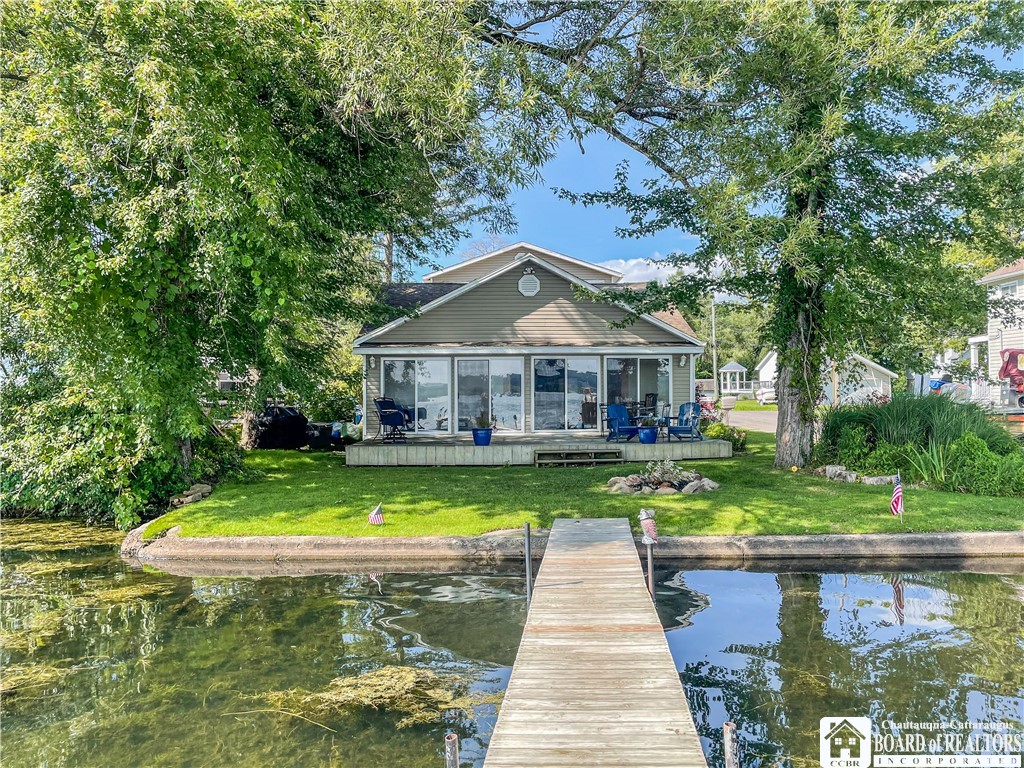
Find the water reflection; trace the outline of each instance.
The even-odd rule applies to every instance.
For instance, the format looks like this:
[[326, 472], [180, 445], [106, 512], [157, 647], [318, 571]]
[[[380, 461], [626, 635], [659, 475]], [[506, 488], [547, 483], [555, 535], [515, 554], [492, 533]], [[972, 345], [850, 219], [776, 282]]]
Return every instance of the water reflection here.
[[1020, 726], [1024, 717], [1024, 578], [966, 573], [934, 573], [858, 575], [683, 571], [660, 567], [658, 607], [710, 764], [722, 766], [721, 725], [730, 718], [739, 725], [744, 766], [818, 766], [818, 719], [828, 715], [867, 715], [878, 721], [1004, 720]]
[[436, 766], [445, 731], [455, 729], [463, 736], [463, 762], [479, 766], [496, 715], [493, 703], [475, 707], [469, 717], [448, 713], [443, 722], [396, 729], [400, 714], [368, 710], [333, 716], [317, 725], [267, 710], [266, 692], [294, 689], [322, 690], [334, 679], [393, 666], [413, 667], [464, 680], [472, 691], [484, 694], [504, 689], [525, 619], [522, 579], [515, 576], [385, 574], [262, 579], [186, 578], [125, 570], [108, 538], [91, 547], [87, 535], [75, 530], [68, 549], [61, 551], [62, 529], [37, 525], [31, 535], [19, 532], [19, 523], [5, 522], [0, 575], [4, 726], [2, 763], [6, 766], [223, 765], [270, 766], [293, 765]]

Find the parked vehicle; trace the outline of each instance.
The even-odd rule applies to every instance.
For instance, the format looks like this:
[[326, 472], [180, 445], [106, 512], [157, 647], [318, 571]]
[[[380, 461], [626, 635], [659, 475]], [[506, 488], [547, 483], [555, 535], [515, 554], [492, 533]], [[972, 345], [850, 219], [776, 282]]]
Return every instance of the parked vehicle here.
[[1000, 352], [1002, 363], [999, 373], [999, 378], [1008, 380], [1012, 393], [1017, 395], [1017, 406], [1024, 408], [1024, 370], [1022, 366], [1024, 362], [1024, 349], [1005, 349]]
[[764, 405], [777, 402], [777, 396], [774, 384], [761, 386], [754, 394], [757, 401], [760, 405]]

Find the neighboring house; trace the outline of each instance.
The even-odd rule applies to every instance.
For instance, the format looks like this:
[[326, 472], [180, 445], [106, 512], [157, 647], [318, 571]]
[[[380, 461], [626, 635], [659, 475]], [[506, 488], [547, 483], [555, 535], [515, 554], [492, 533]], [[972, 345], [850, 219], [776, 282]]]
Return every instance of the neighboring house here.
[[[892, 383], [898, 375], [866, 357], [856, 353], [850, 353], [842, 364], [836, 365], [827, 360], [823, 372], [823, 402], [828, 405], [861, 402], [873, 396], [882, 395], [892, 395]], [[758, 381], [775, 383], [777, 375], [777, 353], [773, 350], [766, 354], [756, 367]]]
[[[1001, 298], [1015, 300], [1021, 308], [1020, 317], [1009, 321], [999, 318], [990, 310], [986, 332], [968, 339], [970, 364], [972, 369], [980, 368], [981, 348], [987, 348], [985, 371], [989, 380], [997, 381], [1002, 362], [1001, 351], [1011, 349], [1024, 349], [1024, 278], [1024, 258], [985, 275], [978, 282], [987, 288], [990, 299]], [[974, 399], [987, 401], [997, 405], [1007, 405], [1011, 403], [1007, 381], [1000, 381], [999, 386], [988, 386], [985, 381], [971, 382]]]
[[662, 409], [673, 411], [694, 398], [694, 362], [705, 348], [678, 311], [636, 316], [622, 305], [594, 301], [585, 294], [595, 288], [623, 287], [619, 272], [526, 243], [517, 243], [424, 276], [423, 282], [388, 285], [384, 299], [394, 307], [419, 309], [415, 314], [365, 331], [354, 343], [354, 351], [364, 358], [364, 407], [368, 437], [379, 427], [373, 401], [381, 396], [395, 399], [416, 414], [410, 435], [469, 432], [481, 415], [492, 414], [498, 430], [514, 432], [600, 432], [600, 404], [643, 400], [653, 393]]

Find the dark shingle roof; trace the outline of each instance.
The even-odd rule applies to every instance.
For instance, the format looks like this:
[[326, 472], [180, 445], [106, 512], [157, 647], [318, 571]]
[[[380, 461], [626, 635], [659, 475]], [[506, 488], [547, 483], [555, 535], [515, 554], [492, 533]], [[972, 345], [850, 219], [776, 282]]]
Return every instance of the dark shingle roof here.
[[[384, 286], [378, 300], [382, 303], [396, 310], [412, 310], [426, 305], [463, 286], [463, 283], [442, 283], [395, 283]], [[401, 316], [403, 312], [396, 312], [389, 318], [382, 318], [379, 322], [365, 324], [361, 332], [366, 333], [382, 326]]]

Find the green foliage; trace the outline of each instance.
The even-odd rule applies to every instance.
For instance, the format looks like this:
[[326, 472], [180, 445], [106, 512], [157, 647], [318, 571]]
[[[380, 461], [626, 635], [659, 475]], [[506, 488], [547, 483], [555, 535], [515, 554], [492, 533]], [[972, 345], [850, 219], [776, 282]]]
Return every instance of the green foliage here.
[[747, 431], [716, 422], [702, 429], [702, 434], [709, 439], [718, 439], [727, 440], [732, 444], [733, 450], [737, 452], [745, 450], [747, 439]]
[[587, 4], [555, 0], [538, 5], [500, 4], [487, 21], [491, 38], [515, 53], [578, 132], [601, 131], [639, 152], [664, 175], [638, 185], [623, 165], [609, 191], [565, 196], [580, 203], [621, 208], [631, 217], [625, 235], [641, 237], [662, 231], [686, 231], [700, 239], [696, 248], [671, 254], [666, 262], [680, 268], [676, 279], [631, 297], [638, 309], [694, 306], [710, 291], [743, 297], [769, 309], [763, 335], [779, 352], [779, 398], [792, 406], [780, 408], [778, 465], [802, 464], [810, 452], [823, 363], [868, 340], [885, 348], [886, 358], [903, 363], [916, 358], [924, 340], [974, 333], [985, 314], [985, 294], [974, 281], [981, 269], [1008, 263], [1024, 255], [1018, 234], [1024, 225], [1022, 72], [1003, 61], [1019, 60], [1024, 34], [1024, 12], [1018, 3], [982, 0], [938, 3], [840, 2], [835, 3], [746, 0], [724, 4], [696, 0], [656, 3]]
[[472, 25], [461, 4], [329, 3], [184, 0], [137, 4], [10, 1], [0, 16], [0, 281], [5, 287], [4, 349], [18, 345], [16, 365], [33, 375], [20, 390], [4, 432], [5, 504], [104, 519], [112, 514], [128, 525], [180, 481], [181, 443], [204, 434], [211, 382], [218, 370], [247, 376], [250, 405], [286, 390], [328, 407], [337, 339], [381, 309], [372, 300], [384, 275], [374, 253], [374, 238], [384, 231], [409, 253], [452, 247], [466, 218], [491, 211], [500, 221], [508, 184], [526, 181], [551, 139], [542, 131], [516, 133], [513, 120], [483, 120], [484, 112], [502, 104], [501, 88], [483, 86], [495, 74], [471, 55]]
[[863, 458], [859, 464], [850, 467], [867, 475], [890, 475], [898, 472], [908, 479], [912, 478], [914, 465], [913, 460], [917, 453], [915, 447], [910, 444], [895, 445], [883, 440], [877, 443], [867, 456]]
[[860, 425], [841, 431], [837, 448], [837, 457], [838, 463], [854, 468], [861, 464], [866, 460], [872, 449], [867, 439], [867, 430]]
[[350, 421], [354, 418], [355, 410], [361, 399], [361, 382], [354, 382], [350, 380], [337, 380], [324, 383], [314, 391], [308, 394], [302, 401], [302, 413], [312, 421], [321, 422]]
[[890, 474], [900, 470], [904, 476], [936, 489], [986, 495], [1018, 496], [1024, 486], [1024, 454], [1019, 443], [1001, 426], [991, 421], [985, 411], [975, 404], [955, 402], [945, 397], [898, 394], [887, 403], [837, 407], [824, 412], [820, 441], [816, 447], [815, 461], [822, 464], [836, 462], [866, 474]]
[[1024, 453], [1001, 455], [992, 452], [983, 440], [970, 433], [965, 433], [950, 448], [948, 461], [951, 468], [946, 489], [975, 494], [1013, 496], [1024, 496]]

